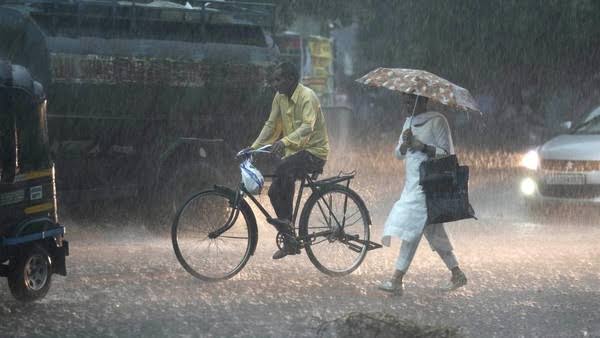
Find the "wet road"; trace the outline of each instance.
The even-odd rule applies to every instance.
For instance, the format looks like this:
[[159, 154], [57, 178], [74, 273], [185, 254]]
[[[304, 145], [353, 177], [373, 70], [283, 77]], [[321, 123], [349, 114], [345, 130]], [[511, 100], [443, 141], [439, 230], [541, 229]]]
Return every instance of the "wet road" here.
[[[354, 311], [385, 312], [422, 324], [458, 327], [464, 335], [472, 337], [503, 337], [534, 336], [547, 337], [600, 336], [600, 221], [593, 217], [530, 220], [516, 197], [514, 182], [505, 180], [505, 175], [491, 174], [472, 189], [472, 202], [480, 217], [479, 221], [465, 221], [448, 225], [458, 258], [469, 279], [467, 287], [452, 293], [442, 293], [438, 287], [450, 277], [441, 262], [423, 241], [405, 281], [405, 295], [400, 298], [390, 297], [376, 290], [376, 283], [391, 274], [398, 245], [370, 252], [360, 269], [351, 275], [340, 278], [327, 277], [314, 268], [304, 254], [273, 262], [270, 257], [275, 248], [274, 233], [267, 225], [261, 225], [257, 253], [241, 273], [229, 281], [209, 284], [195, 280], [181, 268], [174, 257], [169, 238], [155, 235], [125, 221], [107, 220], [84, 224], [66, 218], [71, 246], [67, 277], [55, 276], [51, 290], [46, 298], [34, 304], [19, 304], [10, 297], [5, 280], [0, 280], [0, 336], [117, 336], [121, 337], [206, 336], [314, 336], [320, 323]], [[373, 234], [376, 239], [395, 196], [367, 199], [374, 218]]]

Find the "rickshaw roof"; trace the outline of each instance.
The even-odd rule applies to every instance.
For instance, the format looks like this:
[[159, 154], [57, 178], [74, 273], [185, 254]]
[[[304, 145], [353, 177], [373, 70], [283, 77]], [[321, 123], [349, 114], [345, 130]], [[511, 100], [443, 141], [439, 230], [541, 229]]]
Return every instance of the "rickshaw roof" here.
[[38, 82], [34, 80], [30, 72], [25, 67], [14, 64], [6, 60], [0, 60], [0, 90], [12, 89], [21, 90], [27, 93], [34, 99], [43, 100], [45, 96], [42, 85]]

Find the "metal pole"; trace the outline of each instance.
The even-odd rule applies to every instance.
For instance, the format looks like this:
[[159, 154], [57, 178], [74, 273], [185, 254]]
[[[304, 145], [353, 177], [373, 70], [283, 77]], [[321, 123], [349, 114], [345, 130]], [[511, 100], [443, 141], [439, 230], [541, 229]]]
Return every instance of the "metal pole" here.
[[414, 104], [412, 112], [411, 117], [409, 124], [409, 129], [413, 128], [412, 127], [412, 124], [414, 116], [416, 109], [416, 108], [420, 95], [416, 95], [415, 104]]

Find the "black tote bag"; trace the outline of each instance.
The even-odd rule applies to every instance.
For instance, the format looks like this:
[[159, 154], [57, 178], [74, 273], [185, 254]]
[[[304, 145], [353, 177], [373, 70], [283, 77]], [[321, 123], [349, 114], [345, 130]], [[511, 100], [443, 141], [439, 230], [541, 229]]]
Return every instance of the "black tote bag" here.
[[468, 193], [469, 166], [459, 166], [456, 155], [450, 155], [444, 157], [426, 160], [421, 163], [419, 169], [420, 179], [420, 183], [426, 196], [426, 201], [428, 217], [427, 224], [432, 224], [450, 222], [470, 218], [475, 218], [473, 209], [469, 202]]

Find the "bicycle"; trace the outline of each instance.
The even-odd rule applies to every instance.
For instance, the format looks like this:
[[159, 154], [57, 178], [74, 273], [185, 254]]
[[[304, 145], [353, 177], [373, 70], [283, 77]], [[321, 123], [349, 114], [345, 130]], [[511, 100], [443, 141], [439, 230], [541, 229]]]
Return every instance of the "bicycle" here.
[[[227, 187], [216, 185], [211, 189], [199, 192], [191, 196], [177, 211], [171, 230], [172, 242], [177, 259], [186, 271], [198, 279], [206, 281], [217, 281], [231, 278], [241, 271], [255, 251], [258, 239], [258, 230], [255, 215], [247, 201], [246, 196], [253, 202], [265, 217], [267, 222], [277, 228], [277, 222], [253, 195], [249, 192], [241, 181], [236, 191]], [[382, 247], [381, 245], [370, 241], [370, 215], [361, 197], [349, 187], [355, 173], [341, 174], [320, 180], [316, 179], [321, 172], [314, 172], [303, 176], [300, 182], [291, 222], [294, 229], [293, 240], [299, 249], [304, 249], [313, 265], [322, 272], [331, 276], [341, 276], [349, 274], [358, 268], [365, 258], [368, 251]], [[238, 159], [252, 161], [255, 153], [268, 152], [266, 146], [260, 149], [242, 151], [236, 155]], [[296, 222], [304, 190], [310, 188], [311, 193], [303, 204], [298, 224]], [[279, 231], [276, 238], [277, 246], [281, 249], [285, 235]]]

